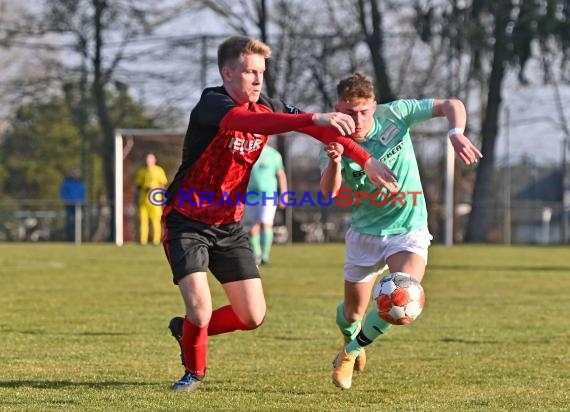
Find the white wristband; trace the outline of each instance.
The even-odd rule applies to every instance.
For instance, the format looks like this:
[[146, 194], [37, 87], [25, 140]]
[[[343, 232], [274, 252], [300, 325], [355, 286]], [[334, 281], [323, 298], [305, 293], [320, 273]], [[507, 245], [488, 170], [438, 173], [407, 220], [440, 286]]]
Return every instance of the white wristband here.
[[464, 133], [464, 129], [462, 128], [452, 128], [448, 133], [448, 137], [450, 137], [454, 135], [462, 135]]

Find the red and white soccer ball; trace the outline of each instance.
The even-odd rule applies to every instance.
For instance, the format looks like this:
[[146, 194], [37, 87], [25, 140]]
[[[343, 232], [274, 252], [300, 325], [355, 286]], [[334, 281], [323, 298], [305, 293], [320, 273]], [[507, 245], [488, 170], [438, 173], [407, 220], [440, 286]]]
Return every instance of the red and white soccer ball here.
[[387, 275], [380, 280], [374, 288], [373, 297], [375, 303], [380, 317], [391, 324], [398, 325], [408, 324], [414, 321], [422, 312], [425, 300], [425, 296], [423, 288], [417, 280], [408, 274], [400, 272], [395, 272]]

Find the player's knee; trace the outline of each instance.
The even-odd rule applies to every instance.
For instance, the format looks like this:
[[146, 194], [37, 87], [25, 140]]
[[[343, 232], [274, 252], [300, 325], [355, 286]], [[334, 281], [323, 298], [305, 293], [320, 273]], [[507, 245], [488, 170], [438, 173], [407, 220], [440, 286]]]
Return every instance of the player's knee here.
[[353, 323], [362, 320], [366, 314], [367, 309], [368, 305], [369, 302], [351, 305], [345, 305], [345, 315], [348, 322]]
[[350, 305], [345, 302], [341, 302], [337, 308], [337, 323], [342, 323], [346, 322], [351, 323], [357, 322], [363, 318], [363, 313], [356, 308]]
[[261, 326], [265, 318], [265, 312], [261, 313], [251, 314], [244, 319], [241, 320], [244, 328], [246, 330], [252, 330], [257, 328]]
[[187, 312], [186, 316], [188, 319], [190, 323], [199, 328], [206, 327], [209, 323], [211, 318], [211, 314], [209, 314], [205, 313], [201, 314], [198, 312]]
[[349, 323], [353, 323], [358, 321], [362, 319], [363, 317], [363, 315], [356, 311], [349, 311], [351, 310], [345, 312], [345, 314], [346, 319]]

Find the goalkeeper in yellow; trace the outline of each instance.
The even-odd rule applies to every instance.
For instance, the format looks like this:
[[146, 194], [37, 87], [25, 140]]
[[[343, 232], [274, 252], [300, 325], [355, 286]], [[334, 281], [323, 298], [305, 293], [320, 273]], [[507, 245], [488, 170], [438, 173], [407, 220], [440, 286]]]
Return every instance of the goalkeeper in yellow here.
[[167, 178], [164, 169], [156, 164], [157, 162], [156, 156], [152, 153], [146, 154], [146, 167], [139, 169], [136, 176], [136, 184], [138, 192], [140, 245], [144, 245], [148, 244], [149, 234], [149, 219], [152, 226], [152, 243], [158, 246], [161, 242], [161, 224], [162, 206], [157, 204], [153, 204], [149, 198], [149, 192], [154, 189], [159, 188], [164, 188], [167, 182]]

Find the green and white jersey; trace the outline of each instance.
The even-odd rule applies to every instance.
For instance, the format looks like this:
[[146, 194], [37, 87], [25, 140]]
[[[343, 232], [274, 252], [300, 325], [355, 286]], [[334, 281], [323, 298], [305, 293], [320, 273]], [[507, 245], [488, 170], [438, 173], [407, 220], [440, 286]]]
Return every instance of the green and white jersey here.
[[[248, 186], [248, 192], [255, 192], [259, 193], [266, 192], [269, 194], [276, 192], [278, 193], [278, 182], [277, 173], [284, 169], [282, 157], [278, 151], [270, 146], [266, 145], [262, 151], [260, 156], [253, 166], [250, 179]], [[253, 202], [257, 200], [254, 196], [248, 196], [248, 200]]]
[[[375, 114], [375, 120], [373, 129], [360, 144], [366, 150], [389, 167], [398, 177], [399, 194], [389, 194], [386, 189], [379, 189], [370, 182], [362, 168], [344, 155], [341, 161], [343, 179], [350, 189], [351, 203], [348, 199], [348, 192], [341, 189], [336, 204], [352, 204], [352, 229], [361, 233], [378, 236], [400, 234], [427, 228], [427, 210], [416, 158], [409, 132], [411, 127], [432, 117], [433, 99], [411, 100], [399, 100], [386, 104], [378, 105]], [[321, 154], [321, 174], [327, 166], [329, 159], [324, 150]], [[355, 195], [362, 197], [371, 196], [367, 199], [355, 202]]]

